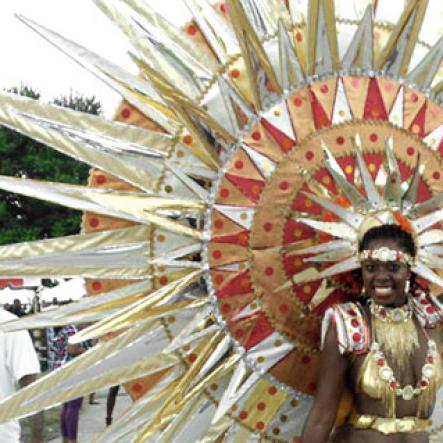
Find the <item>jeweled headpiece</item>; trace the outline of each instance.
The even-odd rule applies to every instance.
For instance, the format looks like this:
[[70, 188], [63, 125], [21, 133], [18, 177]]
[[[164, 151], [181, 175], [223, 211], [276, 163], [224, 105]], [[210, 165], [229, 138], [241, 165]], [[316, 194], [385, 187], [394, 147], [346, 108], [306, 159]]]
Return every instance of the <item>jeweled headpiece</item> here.
[[396, 250], [385, 247], [374, 249], [367, 249], [362, 251], [357, 255], [361, 263], [367, 260], [375, 260], [383, 262], [390, 262], [395, 261], [403, 263], [407, 265], [413, 265], [413, 259], [411, 255], [404, 252], [400, 250]]

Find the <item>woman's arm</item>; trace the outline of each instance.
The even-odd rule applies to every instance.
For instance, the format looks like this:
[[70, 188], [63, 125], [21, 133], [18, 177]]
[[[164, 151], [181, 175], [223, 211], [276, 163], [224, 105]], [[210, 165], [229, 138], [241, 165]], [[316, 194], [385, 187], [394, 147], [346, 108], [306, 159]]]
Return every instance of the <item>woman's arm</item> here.
[[348, 359], [339, 353], [335, 328], [331, 325], [326, 335], [320, 361], [319, 382], [316, 398], [307, 420], [305, 426], [302, 436], [302, 443], [326, 443], [333, 427], [342, 392], [344, 388], [348, 366]]

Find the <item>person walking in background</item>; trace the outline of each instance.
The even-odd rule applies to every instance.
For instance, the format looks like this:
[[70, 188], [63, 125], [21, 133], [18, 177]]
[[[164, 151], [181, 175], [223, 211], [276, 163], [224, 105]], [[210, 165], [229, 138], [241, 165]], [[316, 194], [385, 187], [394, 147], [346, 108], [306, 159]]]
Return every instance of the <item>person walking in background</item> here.
[[[78, 329], [73, 325], [68, 325], [61, 328], [54, 328], [54, 332], [50, 346], [55, 359], [51, 365], [53, 369], [57, 369], [77, 356], [81, 354], [93, 345], [88, 341], [78, 344], [69, 344], [69, 338], [77, 333]], [[83, 400], [84, 398], [80, 397], [64, 403], [62, 409], [60, 420], [63, 443], [76, 443], [78, 434], [79, 415]]]
[[[38, 359], [29, 334], [28, 332], [24, 330], [6, 333], [0, 332], [0, 400], [5, 398], [14, 393], [17, 383], [20, 387], [24, 387], [35, 381], [38, 373], [40, 373], [40, 367]], [[0, 423], [0, 441], [3, 443], [18, 443], [20, 440], [20, 426], [18, 420]], [[41, 412], [30, 418], [31, 422], [31, 443], [43, 443], [43, 413]], [[13, 320], [17, 318], [15, 315], [0, 308], [0, 323]]]

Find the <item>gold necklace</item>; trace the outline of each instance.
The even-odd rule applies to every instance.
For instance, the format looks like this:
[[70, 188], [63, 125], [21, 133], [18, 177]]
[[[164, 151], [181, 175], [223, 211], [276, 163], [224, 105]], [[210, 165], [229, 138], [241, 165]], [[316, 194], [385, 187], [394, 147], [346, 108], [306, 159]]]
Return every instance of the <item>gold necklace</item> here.
[[428, 348], [425, 361], [422, 367], [422, 375], [415, 388], [411, 385], [407, 385], [402, 388], [396, 378], [394, 372], [387, 362], [386, 357], [381, 349], [380, 344], [374, 340], [373, 340], [371, 345], [372, 359], [379, 367], [378, 374], [381, 379], [388, 384], [389, 388], [393, 391], [397, 397], [401, 397], [405, 400], [410, 400], [419, 395], [429, 388], [430, 384], [436, 373], [436, 369], [435, 365], [437, 360], [437, 346], [434, 340], [428, 339], [427, 344]]

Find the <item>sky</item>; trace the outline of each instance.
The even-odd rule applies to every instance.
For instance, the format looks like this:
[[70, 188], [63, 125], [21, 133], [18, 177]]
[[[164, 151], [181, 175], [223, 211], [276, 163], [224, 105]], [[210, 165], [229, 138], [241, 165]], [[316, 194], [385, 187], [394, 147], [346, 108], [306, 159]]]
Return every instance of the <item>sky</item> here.
[[[72, 93], [89, 96], [95, 95], [101, 103], [107, 116], [111, 117], [120, 99], [116, 93], [45, 40], [17, 19], [13, 14], [19, 14], [33, 20], [94, 51], [134, 73], [138, 72], [127, 55], [130, 45], [124, 36], [94, 4], [92, 0], [0, 0], [0, 90], [23, 84], [39, 90], [43, 101], [48, 101], [55, 97]], [[172, 22], [179, 23], [188, 13], [180, 0], [150, 0], [160, 12], [167, 14]]]

